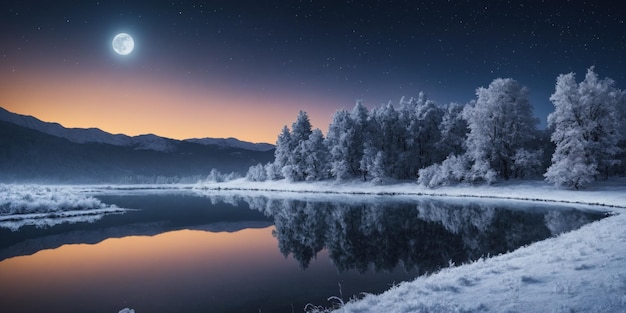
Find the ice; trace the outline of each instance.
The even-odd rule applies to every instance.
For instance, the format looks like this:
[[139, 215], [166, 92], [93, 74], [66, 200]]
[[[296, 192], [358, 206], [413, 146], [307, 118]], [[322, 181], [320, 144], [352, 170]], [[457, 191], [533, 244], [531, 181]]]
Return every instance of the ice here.
[[93, 197], [85, 194], [74, 188], [63, 186], [21, 185], [0, 185], [0, 227], [16, 230], [24, 226], [31, 225], [39, 227], [48, 227], [63, 223], [94, 222], [106, 214], [115, 213], [122, 213], [126, 211], [114, 205], [105, 204]]

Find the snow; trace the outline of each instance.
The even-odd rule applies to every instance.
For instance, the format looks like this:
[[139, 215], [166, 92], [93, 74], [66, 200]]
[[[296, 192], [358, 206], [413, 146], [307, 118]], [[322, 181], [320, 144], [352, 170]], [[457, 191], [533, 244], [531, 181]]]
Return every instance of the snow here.
[[121, 310], [117, 313], [135, 313], [135, 310], [133, 310], [135, 309], [125, 308]]
[[174, 140], [161, 137], [151, 134], [145, 134], [147, 135], [142, 135], [131, 137], [128, 145], [133, 146], [135, 150], [151, 150], [165, 152], [171, 152], [175, 150], [174, 144], [172, 143]]
[[423, 276], [411, 282], [401, 284], [378, 296], [368, 295], [360, 300], [347, 303], [339, 312], [481, 312], [489, 311], [505, 312], [626, 312], [626, 244], [625, 214], [620, 214], [585, 226], [579, 230], [533, 244], [510, 253], [460, 266], [448, 268], [429, 276]]
[[487, 185], [459, 185], [430, 189], [411, 183], [400, 183], [378, 186], [368, 182], [352, 181], [343, 182], [293, 183], [285, 181], [251, 182], [241, 179], [220, 183], [200, 183], [193, 187], [201, 191], [233, 190], [284, 191], [299, 193], [314, 193], [414, 195], [508, 199], [586, 204], [599, 209], [611, 208], [616, 214], [568, 233], [526, 246], [509, 253], [445, 269], [433, 274], [419, 277], [413, 281], [402, 283], [379, 295], [367, 295], [358, 300], [339, 299], [331, 296], [328, 304], [311, 305], [306, 308], [312, 312], [327, 312], [323, 305], [339, 307], [336, 312], [573, 312], [626, 312], [626, 221], [626, 214], [622, 214], [626, 206], [626, 178], [618, 178], [607, 181], [594, 183], [588, 189], [577, 191], [557, 188], [543, 181], [517, 181]]
[[[336, 194], [349, 194], [345, 201], [364, 195], [400, 195], [404, 197], [427, 196], [446, 197], [462, 202], [466, 197], [540, 202], [585, 204], [587, 208], [612, 211], [616, 214], [573, 231], [521, 248], [509, 253], [479, 260], [472, 263], [455, 266], [396, 285], [380, 295], [366, 295], [358, 300], [331, 298], [328, 303], [319, 303], [307, 306], [308, 311], [330, 311], [323, 308], [339, 304], [337, 312], [585, 312], [626, 312], [626, 214], [622, 214], [626, 208], [626, 178], [615, 178], [607, 181], [595, 182], [584, 190], [560, 189], [544, 181], [513, 181], [497, 183], [493, 185], [474, 185], [464, 184], [431, 189], [409, 182], [397, 182], [381, 185], [355, 180], [343, 181], [301, 182], [295, 183], [284, 180], [277, 181], [255, 182], [239, 179], [226, 182], [202, 182], [192, 186], [188, 185], [151, 186], [69, 186], [61, 187], [0, 185], [0, 209], [7, 210], [9, 204], [32, 209], [27, 214], [45, 214], [50, 205], [40, 206], [34, 203], [92, 203], [91, 209], [104, 209], [112, 207], [95, 201], [88, 194], [125, 191], [140, 192], [150, 188], [168, 190], [194, 190], [200, 193], [217, 194], [245, 193], [258, 194], [281, 191], [287, 196], [302, 198], [322, 198]], [[73, 211], [65, 209], [52, 213], [59, 214]], [[119, 312], [130, 313], [133, 309], [125, 309]]]
[[184, 141], [206, 145], [217, 145], [225, 147], [231, 147], [244, 149], [248, 150], [259, 151], [269, 151], [275, 148], [275, 146], [271, 144], [267, 143], [255, 143], [242, 141], [235, 138], [230, 137], [228, 138], [193, 138], [182, 140]]
[[114, 205], [108, 205], [93, 197], [82, 194], [76, 189], [69, 187], [29, 185], [6, 185], [0, 184], [0, 227], [16, 230], [24, 226], [31, 225], [39, 227], [48, 227], [63, 223], [94, 222], [106, 214], [117, 213], [122, 213], [126, 211]]
[[626, 178], [617, 178], [597, 183], [584, 190], [578, 190], [560, 189], [544, 181], [530, 180], [524, 180], [501, 182], [490, 185], [481, 185], [461, 184], [433, 189], [410, 182], [403, 181], [381, 185], [370, 182], [363, 182], [357, 179], [344, 181], [333, 181], [329, 180], [316, 182], [290, 182], [286, 180], [255, 182], [248, 181], [244, 178], [223, 182], [200, 182], [192, 187], [197, 190], [238, 190], [261, 191], [283, 191], [303, 193], [363, 194], [384, 195], [400, 195], [419, 196], [423, 195], [447, 197], [461, 197], [506, 199], [598, 205], [620, 208], [626, 208]]

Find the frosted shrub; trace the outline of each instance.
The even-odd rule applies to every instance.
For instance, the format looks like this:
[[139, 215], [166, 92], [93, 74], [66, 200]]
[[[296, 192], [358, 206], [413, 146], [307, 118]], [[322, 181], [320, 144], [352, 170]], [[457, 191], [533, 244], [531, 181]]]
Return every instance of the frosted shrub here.
[[110, 208], [109, 206], [103, 203], [98, 199], [88, 196], [77, 194], [66, 188], [52, 188], [36, 186], [28, 186], [0, 185], [0, 215], [7, 215], [37, 213], [48, 213], [60, 211], [75, 210], [100, 209]]
[[267, 180], [278, 180], [283, 178], [281, 171], [281, 168], [275, 163], [270, 163], [272, 162], [265, 164], [264, 168], [266, 175]]
[[205, 181], [206, 182], [224, 182], [236, 179], [241, 177], [240, 174], [233, 172], [226, 174], [221, 173], [220, 171], [216, 169], [212, 169]]
[[457, 183], [463, 181], [467, 172], [467, 159], [462, 156], [451, 155], [440, 164], [435, 164], [420, 170], [419, 172], [418, 183], [431, 188], [439, 186], [448, 185], [452, 183]]
[[257, 182], [265, 181], [267, 178], [266, 172], [264, 167], [260, 162], [259, 164], [251, 166], [248, 171], [246, 175], [246, 180], [250, 181]]

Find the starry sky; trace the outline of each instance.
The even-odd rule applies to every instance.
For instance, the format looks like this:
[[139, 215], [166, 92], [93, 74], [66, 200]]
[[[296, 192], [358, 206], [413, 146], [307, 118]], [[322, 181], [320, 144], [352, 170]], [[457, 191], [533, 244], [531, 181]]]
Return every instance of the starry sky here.
[[[530, 89], [530, 100], [543, 124], [553, 108], [548, 100], [558, 74], [574, 72], [581, 81], [588, 67], [594, 66], [600, 77], [611, 77], [621, 89], [626, 88], [626, 16], [615, 1], [228, 1], [2, 1], [0, 12], [0, 106], [17, 113], [35, 116], [45, 121], [58, 122], [67, 127], [97, 127], [109, 132], [133, 135], [151, 133], [177, 139], [200, 137], [236, 137], [246, 141], [274, 143], [282, 125], [291, 125], [299, 110], [307, 111], [314, 126], [326, 131], [332, 115], [339, 108], [351, 109], [359, 98], [369, 109], [405, 97], [416, 96], [421, 91], [438, 104], [453, 102], [465, 103], [475, 98], [475, 90], [499, 77], [511, 77]], [[110, 42], [119, 32], [129, 33], [135, 39], [135, 50], [127, 56], [115, 55]]]

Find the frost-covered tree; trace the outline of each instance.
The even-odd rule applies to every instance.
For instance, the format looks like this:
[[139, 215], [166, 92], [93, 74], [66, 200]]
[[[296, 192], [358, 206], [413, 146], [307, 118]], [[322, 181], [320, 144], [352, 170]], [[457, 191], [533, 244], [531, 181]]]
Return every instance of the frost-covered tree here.
[[328, 160], [329, 158], [329, 153], [326, 146], [322, 132], [318, 129], [314, 129], [307, 140], [301, 143], [302, 147], [301, 148], [305, 158], [304, 170], [305, 176], [305, 180], [310, 181], [327, 179], [330, 175], [330, 169]]
[[278, 170], [273, 176], [277, 179], [282, 178], [282, 173], [278, 175], [282, 170], [282, 168], [288, 165], [292, 147], [291, 146], [291, 134], [289, 128], [285, 125], [282, 130], [277, 139], [275, 153], [274, 167]]
[[282, 172], [283, 176], [288, 179], [294, 181], [303, 181], [306, 177], [305, 169], [306, 167], [306, 153], [303, 149], [303, 142], [309, 139], [310, 134], [312, 133], [310, 120], [306, 112], [300, 111], [295, 122], [292, 125], [289, 145], [290, 149], [289, 158], [286, 166], [283, 167]]
[[618, 119], [621, 123], [620, 129], [621, 137], [620, 142], [618, 145], [622, 152], [617, 156], [620, 161], [616, 169], [616, 174], [620, 174], [622, 175], [626, 174], [626, 91], [623, 90], [621, 100], [618, 104], [618, 113], [619, 111]]
[[617, 156], [620, 152], [619, 142], [621, 137], [620, 131], [619, 106], [623, 105], [624, 97], [624, 92], [614, 87], [614, 81], [608, 78], [599, 80], [592, 66], [581, 83], [577, 85], [574, 73], [562, 74], [557, 79], [555, 91], [550, 98], [555, 107], [555, 111], [548, 116], [548, 125], [554, 129], [551, 139], [557, 146], [552, 158], [552, 164], [544, 175], [548, 181], [558, 186], [573, 187], [577, 189], [595, 180], [601, 172], [608, 176], [610, 167], [619, 163]]
[[400, 135], [398, 146], [400, 155], [396, 173], [398, 178], [402, 179], [411, 178], [416, 178], [419, 170], [420, 169], [443, 159], [443, 157], [436, 146], [442, 136], [439, 130], [443, 115], [443, 110], [435, 105], [435, 103], [427, 99], [423, 92], [420, 92], [418, 98], [412, 98], [408, 101], [400, 100], [399, 116], [400, 124], [404, 129], [404, 133]]
[[384, 177], [385, 173], [382, 162], [382, 153], [381, 153], [383, 139], [381, 134], [380, 123], [377, 119], [376, 109], [369, 112], [370, 113], [363, 129], [364, 134], [363, 151], [363, 155], [360, 161], [360, 170], [362, 174], [361, 178], [365, 181], [369, 175], [370, 176], [376, 179], [378, 177]]
[[445, 112], [432, 101], [427, 100], [418, 104], [416, 108], [416, 120], [411, 126], [411, 131], [408, 135], [407, 140], [417, 147], [417, 165], [409, 168], [409, 173], [413, 179], [417, 176], [417, 171], [421, 168], [431, 165], [435, 162], [442, 161], [447, 155], [443, 154], [437, 148], [437, 144], [441, 139], [441, 133], [439, 129], [444, 113]]
[[380, 142], [380, 146], [378, 150], [381, 154], [380, 160], [385, 172], [385, 176], [396, 177], [402, 175], [402, 169], [400, 160], [402, 148], [405, 144], [404, 129], [400, 123], [399, 115], [391, 103], [387, 104], [372, 113], [376, 115], [375, 121], [379, 123], [378, 127], [381, 141]]
[[367, 110], [359, 100], [350, 114], [347, 110], [339, 110], [333, 116], [332, 122], [329, 126], [329, 130], [327, 134], [327, 145], [331, 155], [331, 164], [333, 176], [338, 179], [346, 179], [352, 177], [363, 176], [360, 165], [364, 150], [364, 141], [366, 137], [366, 131], [368, 115]]
[[509, 179], [514, 173], [514, 158], [519, 149], [525, 149], [535, 137], [537, 120], [532, 114], [532, 107], [528, 100], [528, 90], [510, 78], [505, 79], [497, 78], [486, 88], [477, 88], [477, 99], [474, 105], [467, 106], [463, 112], [463, 117], [467, 121], [469, 130], [466, 143], [466, 154], [472, 165], [468, 177], [472, 181], [480, 180], [490, 182], [498, 178]]
[[516, 152], [513, 158], [513, 173], [515, 177], [520, 178], [535, 177], [540, 176], [545, 168], [542, 161], [544, 152], [542, 149], [536, 150], [529, 150], [522, 148], [516, 150]]
[[465, 138], [468, 132], [467, 123], [462, 114], [464, 106], [457, 103], [450, 103], [444, 108], [444, 112], [440, 125], [439, 123], [440, 140], [436, 145], [441, 154], [445, 156], [454, 155], [462, 155], [464, 151]]
[[263, 165], [264, 164], [259, 163], [259, 164], [251, 166], [250, 167], [246, 175], [246, 180], [256, 182], [264, 181], [267, 180], [267, 177], [265, 169]]
[[291, 133], [291, 138], [292, 148], [296, 147], [302, 142], [308, 139], [312, 131], [312, 127], [307, 113], [303, 111], [299, 111], [296, 121], [292, 124]]
[[368, 111], [361, 101], [357, 101], [357, 102], [351, 113], [351, 118], [353, 121], [355, 131], [352, 143], [352, 150], [355, 152], [350, 161], [350, 167], [353, 173], [353, 174], [365, 177], [366, 173], [361, 170], [360, 162], [363, 158], [366, 139], [369, 134], [368, 131], [369, 124], [368, 119]]
[[360, 159], [356, 159], [356, 154], [353, 143], [356, 133], [353, 121], [349, 113], [345, 110], [338, 110], [334, 115], [327, 134], [327, 144], [330, 154], [331, 170], [332, 174], [335, 178], [340, 180], [350, 178], [353, 174], [353, 162], [357, 162], [357, 167]]

